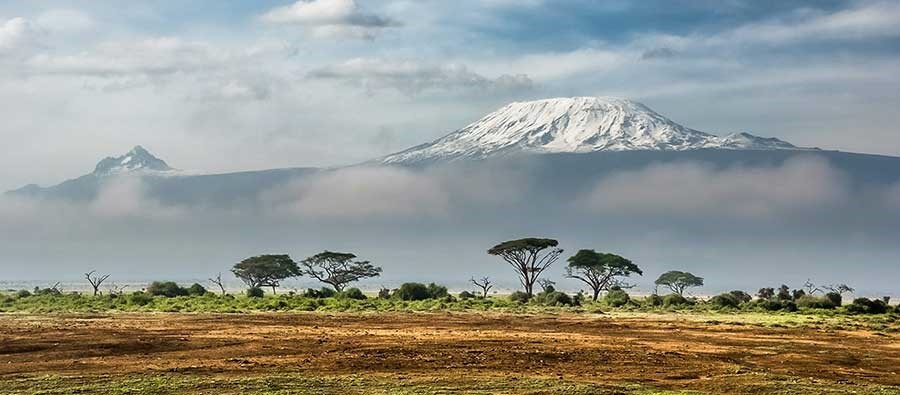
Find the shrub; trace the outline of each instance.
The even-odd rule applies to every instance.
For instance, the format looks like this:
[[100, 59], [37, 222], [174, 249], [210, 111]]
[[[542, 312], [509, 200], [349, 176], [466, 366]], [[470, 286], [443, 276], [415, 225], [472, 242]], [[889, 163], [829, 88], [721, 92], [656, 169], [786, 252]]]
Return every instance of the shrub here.
[[760, 299], [756, 301], [756, 306], [768, 311], [777, 311], [783, 308], [782, 302], [778, 300], [774, 299]]
[[146, 292], [151, 295], [156, 296], [174, 297], [181, 296], [188, 296], [188, 290], [171, 281], [162, 282], [154, 281], [146, 288]]
[[189, 287], [187, 289], [189, 295], [194, 296], [201, 296], [207, 293], [207, 289], [198, 283], [194, 283]]
[[391, 290], [387, 288], [381, 288], [378, 293], [378, 298], [381, 299], [390, 299], [391, 295]]
[[153, 297], [147, 293], [139, 291], [135, 291], [127, 297], [127, 302], [133, 305], [140, 306], [145, 306], [153, 301]]
[[246, 294], [248, 297], [255, 298], [260, 298], [264, 297], [264, 292], [261, 288], [257, 287], [252, 287], [246, 290]]
[[889, 306], [881, 300], [872, 300], [865, 298], [856, 298], [851, 305], [847, 306], [847, 311], [852, 313], [867, 314], [886, 314]]
[[688, 300], [681, 295], [672, 293], [663, 297], [663, 305], [667, 307], [672, 306], [681, 306], [691, 304]]
[[830, 301], [832, 305], [836, 306], [841, 306], [842, 304], [842, 296], [840, 293], [836, 292], [830, 292], [824, 295], [824, 297]]
[[447, 288], [443, 286], [431, 283], [427, 285], [428, 291], [428, 297], [432, 299], [438, 299], [447, 297], [449, 294]]
[[340, 296], [344, 298], [356, 300], [363, 300], [368, 299], [361, 290], [357, 288], [350, 288], [343, 291]]
[[509, 295], [509, 299], [514, 302], [522, 303], [526, 303], [528, 302], [530, 298], [528, 294], [524, 292], [520, 291], [516, 291]]
[[475, 297], [475, 295], [468, 291], [463, 290], [465, 291], [460, 292], [458, 296], [459, 299], [462, 300], [466, 300], [471, 299]]
[[644, 304], [648, 306], [659, 306], [663, 305], [663, 298], [661, 297], [657, 294], [652, 294], [645, 298], [644, 300]]
[[797, 299], [796, 303], [798, 307], [802, 308], [823, 309], [834, 309], [836, 306], [831, 300], [825, 297], [817, 297], [809, 295], [803, 295]]
[[620, 307], [628, 304], [630, 300], [630, 296], [623, 290], [619, 288], [610, 290], [605, 296], [603, 300], [608, 306], [615, 307]]
[[24, 289], [16, 292], [15, 296], [18, 298], [26, 298], [31, 296], [32, 294], [28, 290], [24, 290]]
[[395, 293], [396, 297], [405, 301], [416, 301], [428, 299], [430, 295], [429, 293], [429, 289], [425, 284], [410, 282], [412, 283], [403, 283]]
[[45, 288], [41, 289], [37, 287], [35, 287], [33, 293], [33, 294], [37, 296], [46, 295], [50, 295], [57, 296], [62, 295], [62, 292], [58, 289], [54, 287], [55, 288]]
[[751, 301], [753, 299], [751, 295], [743, 291], [739, 290], [734, 290], [729, 293], [737, 300], [739, 304], [747, 303]]
[[724, 293], [713, 297], [709, 302], [716, 307], [721, 308], [737, 308], [740, 304], [740, 302], [736, 296], [732, 293]]
[[565, 293], [553, 290], [549, 292], [541, 292], [535, 296], [535, 302], [543, 305], [552, 306], [571, 306], [574, 304], [572, 298]]
[[321, 299], [332, 297], [336, 296], [337, 292], [331, 288], [323, 287], [317, 290], [309, 288], [304, 292], [302, 296], [310, 298]]
[[798, 308], [797, 304], [793, 301], [783, 301], [782, 306], [782, 310], [786, 311], [787, 312], [795, 312], [799, 309]]

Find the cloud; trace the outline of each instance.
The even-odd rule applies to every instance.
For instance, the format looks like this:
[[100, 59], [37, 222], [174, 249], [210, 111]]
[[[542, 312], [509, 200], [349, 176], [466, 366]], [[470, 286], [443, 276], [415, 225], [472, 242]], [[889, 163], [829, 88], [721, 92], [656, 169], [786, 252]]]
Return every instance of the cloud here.
[[35, 18], [35, 22], [40, 28], [49, 32], [55, 32], [64, 33], [84, 31], [92, 29], [96, 26], [95, 22], [91, 16], [81, 11], [70, 9], [54, 9], [43, 12]]
[[674, 57], [678, 54], [671, 49], [666, 47], [660, 47], [645, 51], [641, 56], [641, 60], [646, 60], [665, 59]]
[[847, 201], [849, 193], [841, 173], [830, 167], [826, 161], [810, 157], [790, 160], [778, 167], [737, 167], [718, 169], [709, 164], [693, 162], [651, 165], [641, 170], [621, 172], [599, 181], [587, 198], [580, 203], [594, 212], [606, 214], [665, 218], [680, 217], [700, 219], [719, 216], [753, 220], [822, 212], [826, 209], [837, 206]]
[[159, 219], [168, 220], [178, 218], [184, 214], [182, 209], [172, 206], [163, 206], [157, 201], [147, 197], [146, 188], [140, 177], [120, 176], [107, 181], [100, 189], [95, 199], [88, 204], [91, 213], [101, 218], [113, 219], [130, 218]]
[[273, 9], [262, 15], [261, 19], [267, 23], [276, 24], [294, 24], [310, 27], [315, 35], [322, 36], [347, 35], [368, 38], [374, 37], [379, 29], [398, 26], [399, 22], [385, 16], [365, 12], [358, 6], [354, 0], [300, 0], [290, 5]]
[[521, 74], [511, 75], [505, 74], [495, 78], [488, 78], [472, 71], [467, 66], [458, 64], [438, 65], [428, 65], [410, 61], [391, 61], [380, 59], [357, 58], [339, 64], [316, 69], [308, 73], [308, 77], [314, 79], [339, 81], [362, 87], [371, 93], [385, 89], [393, 89], [407, 95], [416, 95], [424, 92], [435, 91], [450, 92], [455, 91], [486, 92], [511, 92], [529, 90], [534, 87], [534, 83], [527, 75]]
[[133, 42], [116, 42], [103, 44], [91, 51], [86, 51], [73, 55], [40, 54], [30, 59], [28, 65], [33, 71], [41, 73], [98, 76], [145, 75], [153, 76], [168, 75], [185, 72], [204, 71], [217, 67], [227, 59], [227, 54], [203, 42], [189, 41], [176, 37], [156, 37]]
[[444, 216], [449, 208], [449, 201], [445, 192], [439, 182], [424, 174], [399, 168], [377, 167], [358, 167], [338, 170], [318, 176], [311, 180], [299, 180], [263, 194], [260, 201], [276, 212], [286, 212], [304, 217], [324, 219], [353, 220], [387, 219]]
[[16, 49], [29, 43], [34, 38], [37, 33], [37, 29], [32, 21], [21, 17], [17, 17], [9, 20], [0, 25], [0, 53]]

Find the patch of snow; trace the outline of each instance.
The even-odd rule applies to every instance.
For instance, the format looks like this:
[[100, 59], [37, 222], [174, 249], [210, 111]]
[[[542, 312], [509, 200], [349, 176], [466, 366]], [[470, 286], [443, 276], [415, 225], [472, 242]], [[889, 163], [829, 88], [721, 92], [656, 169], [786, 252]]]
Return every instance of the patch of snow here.
[[802, 149], [779, 139], [758, 137], [745, 133], [736, 133], [722, 137], [681, 126], [640, 103], [625, 99], [612, 97], [575, 97], [512, 103], [459, 130], [437, 140], [382, 158], [383, 163], [400, 163], [481, 158], [518, 152], [545, 153], [644, 150], [740, 149], [745, 150]]

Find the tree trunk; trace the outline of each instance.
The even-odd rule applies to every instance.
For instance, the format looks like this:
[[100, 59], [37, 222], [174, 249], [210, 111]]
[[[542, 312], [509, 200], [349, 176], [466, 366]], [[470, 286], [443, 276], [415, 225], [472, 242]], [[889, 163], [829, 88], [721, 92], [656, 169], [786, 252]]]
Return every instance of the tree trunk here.
[[276, 293], [276, 286], [273, 285], [272, 287], [273, 295], [277, 294]]
[[600, 290], [599, 288], [594, 288], [593, 291], [593, 301], [597, 301], [599, 296]]

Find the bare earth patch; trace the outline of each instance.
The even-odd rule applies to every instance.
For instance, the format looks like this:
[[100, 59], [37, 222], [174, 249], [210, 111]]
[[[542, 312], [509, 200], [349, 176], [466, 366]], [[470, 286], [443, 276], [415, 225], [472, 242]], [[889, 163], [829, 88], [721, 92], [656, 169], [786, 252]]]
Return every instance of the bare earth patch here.
[[[51, 378], [61, 385], [85, 385], [93, 376], [101, 380], [132, 380], [137, 377], [196, 378], [219, 380], [278, 377], [282, 380], [345, 377], [376, 380], [369, 385], [407, 380], [434, 382], [446, 393], [471, 392], [508, 380], [538, 380], [575, 385], [593, 385], [614, 393], [629, 389], [685, 391], [690, 390], [706, 393], [900, 393], [900, 336], [862, 331], [833, 331], [807, 327], [779, 328], [652, 316], [528, 315], [477, 313], [269, 314], [214, 315], [160, 313], [97, 315], [0, 315], [0, 393], [17, 393]], [[510, 393], [555, 393], [548, 383], [546, 392], [510, 384]], [[226, 387], [217, 387], [218, 393], [230, 393]]]

